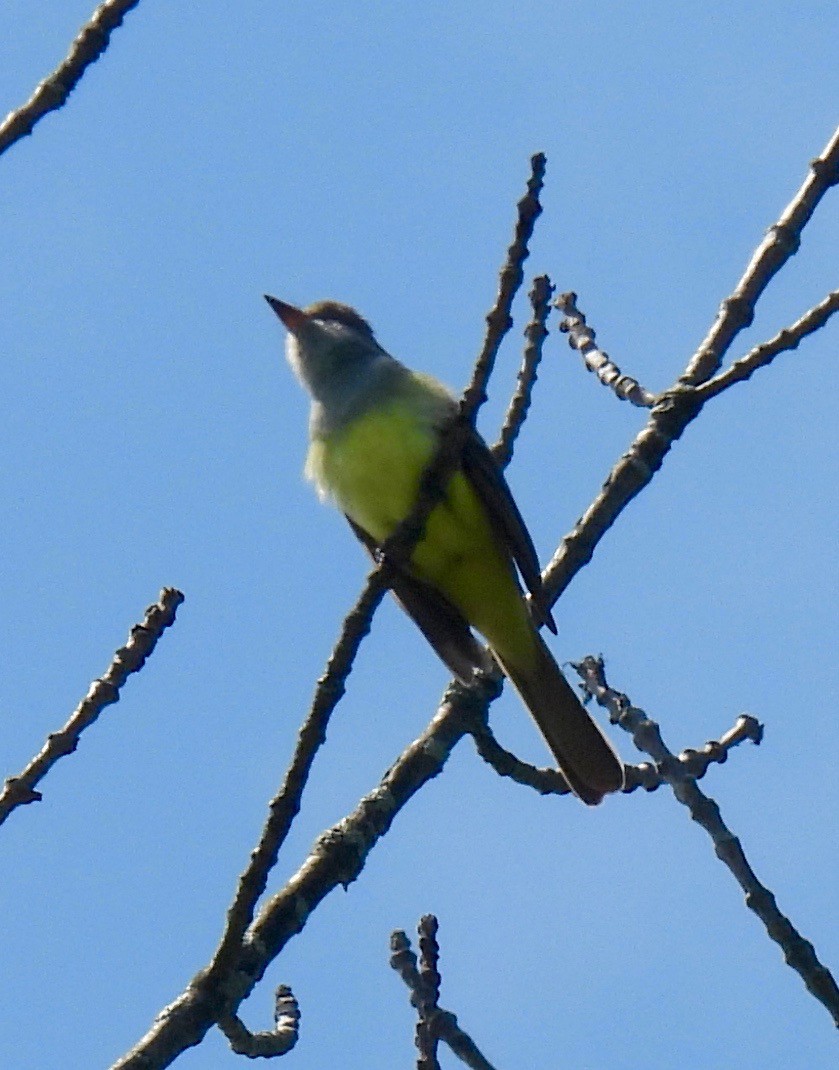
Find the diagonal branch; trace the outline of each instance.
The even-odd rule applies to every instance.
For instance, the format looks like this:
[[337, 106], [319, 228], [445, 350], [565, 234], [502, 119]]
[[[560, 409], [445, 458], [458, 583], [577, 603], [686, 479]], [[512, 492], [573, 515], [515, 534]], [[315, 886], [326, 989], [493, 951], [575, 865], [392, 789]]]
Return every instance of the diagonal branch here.
[[519, 203], [515, 234], [502, 269], [498, 295], [487, 320], [487, 335], [455, 420], [442, 434], [440, 446], [424, 472], [415, 506], [383, 546], [379, 564], [371, 573], [319, 686], [284, 785], [272, 804], [268, 822], [250, 863], [240, 879], [223, 937], [210, 964], [193, 979], [179, 998], [161, 1013], [145, 1037], [114, 1066], [113, 1070], [150, 1070], [167, 1066], [187, 1047], [200, 1042], [211, 1026], [221, 1021], [239, 1037], [234, 1013], [288, 941], [303, 929], [309, 914], [329, 892], [358, 878], [369, 852], [401, 809], [425, 782], [440, 772], [451, 750], [467, 731], [466, 718], [472, 719], [475, 707], [485, 708], [497, 691], [497, 681], [480, 680], [468, 689], [453, 683], [425, 734], [402, 754], [375, 791], [363, 799], [353, 813], [321, 836], [298, 873], [265, 904], [255, 921], [247, 928], [280, 846], [297, 811], [306, 779], [331, 711], [341, 696], [358, 645], [387, 586], [389, 561], [409, 554], [421, 537], [427, 517], [441, 498], [447, 475], [458, 461], [461, 435], [471, 429], [501, 342], [511, 323], [510, 308], [523, 278], [522, 263], [529, 253], [528, 243], [541, 208], [538, 200], [546, 158], [534, 155], [526, 194]]
[[472, 376], [462, 396], [457, 415], [442, 430], [438, 448], [421, 477], [417, 499], [412, 510], [382, 547], [382, 560], [405, 560], [422, 536], [424, 526], [432, 510], [442, 499], [448, 478], [459, 462], [464, 441], [474, 425], [479, 407], [486, 399], [486, 389], [502, 340], [512, 325], [511, 307], [523, 279], [523, 262], [529, 255], [529, 243], [535, 223], [542, 210], [539, 198], [543, 185], [546, 159], [542, 153], [531, 157], [531, 175], [527, 184], [527, 192], [518, 203], [514, 238], [500, 273], [499, 288], [493, 307], [486, 317], [487, 328], [483, 345], [474, 365]]
[[345, 692], [345, 686], [362, 640], [369, 633], [372, 618], [386, 591], [381, 572], [377, 568], [370, 576], [355, 606], [344, 620], [339, 639], [330, 657], [324, 674], [319, 681], [309, 712], [299, 731], [296, 747], [281, 789], [269, 804], [269, 814], [258, 844], [251, 854], [249, 863], [239, 879], [233, 902], [228, 910], [226, 926], [219, 945], [208, 968], [208, 978], [222, 976], [239, 954], [243, 935], [252, 921], [256, 904], [266, 888], [268, 874], [275, 864], [281, 847], [299, 810], [303, 792], [316, 754], [326, 738], [326, 730], [332, 713]]
[[234, 1014], [287, 943], [304, 929], [315, 908], [328, 894], [353, 882], [360, 875], [370, 851], [390, 828], [398, 813], [423, 786], [441, 772], [450, 754], [468, 730], [473, 706], [487, 704], [491, 691], [474, 685], [468, 689], [452, 684], [444, 696], [442, 704], [424, 733], [401, 754], [375, 789], [362, 799], [349, 815], [319, 836], [298, 872], [266, 902], [246, 935], [239, 957], [229, 971], [203, 969], [189, 983], [181, 995], [158, 1015], [147, 1033], [134, 1048], [114, 1064], [112, 1070], [160, 1070], [169, 1065], [188, 1047], [198, 1044], [215, 1023]]
[[624, 374], [608, 355], [595, 344], [596, 333], [577, 306], [577, 295], [570, 291], [559, 295], [554, 303], [564, 317], [560, 325], [560, 331], [568, 334], [568, 344], [580, 353], [587, 370], [595, 374], [602, 384], [610, 388], [620, 400], [628, 400], [637, 407], [651, 408], [657, 398], [630, 376]]
[[517, 205], [517, 218], [513, 242], [509, 247], [505, 263], [501, 270], [499, 288], [493, 308], [486, 317], [487, 330], [483, 347], [477, 359], [470, 384], [466, 389], [461, 404], [461, 415], [473, 423], [479, 406], [486, 400], [486, 389], [501, 342], [512, 326], [511, 308], [515, 297], [523, 282], [523, 262], [529, 255], [529, 246], [536, 220], [543, 210], [539, 199], [543, 186], [547, 158], [542, 152], [531, 156], [531, 175], [527, 184], [527, 191]]
[[711, 378], [720, 368], [724, 357], [738, 333], [751, 324], [756, 304], [774, 275], [800, 247], [801, 234], [825, 193], [839, 181], [839, 128], [837, 128], [821, 155], [811, 162], [809, 175], [757, 249], [733, 293], [722, 303], [716, 321], [686, 368], [681, 381], [687, 386], [697, 386]]
[[687, 773], [663, 742], [658, 725], [647, 717], [643, 711], [633, 706], [627, 696], [610, 688], [606, 681], [602, 658], [585, 658], [577, 668], [586, 688], [610, 714], [610, 719], [632, 735], [633, 741], [638, 748], [651, 756], [679, 802], [689, 810], [691, 816], [711, 837], [717, 857], [726, 865], [745, 893], [746, 904], [762, 921], [770, 938], [780, 946], [787, 964], [799, 974], [810, 993], [827, 1008], [835, 1024], [839, 1027], [839, 990], [829, 970], [818, 961], [813, 945], [802, 936], [777, 906], [773, 893], [760, 882], [749, 864], [739, 840], [726, 825], [716, 802], [702, 792], [691, 775]]
[[164, 630], [174, 623], [177, 608], [184, 600], [183, 593], [173, 588], [163, 588], [158, 601], [149, 607], [142, 622], [133, 626], [127, 643], [116, 651], [106, 672], [91, 684], [89, 691], [62, 728], [49, 736], [43, 748], [18, 776], [7, 779], [0, 794], [0, 825], [16, 807], [42, 799], [42, 795], [34, 788], [60, 758], [75, 751], [82, 732], [95, 722], [105, 707], [118, 701], [120, 690], [130, 674], [138, 672], [154, 649]]
[[138, 5], [139, 0], [105, 0], [96, 9], [74, 40], [66, 58], [53, 72], [40, 82], [29, 100], [19, 108], [9, 113], [0, 125], [0, 155], [18, 140], [30, 134], [36, 123], [48, 113], [62, 107], [88, 67], [99, 58], [109, 45], [111, 32], [120, 26], [126, 13]]
[[550, 604], [554, 604], [578, 572], [591, 560], [596, 546], [626, 507], [650, 482], [674, 444], [700, 412], [706, 400], [698, 387], [714, 374], [736, 334], [751, 321], [754, 306], [773, 275], [797, 248], [801, 231], [827, 190], [839, 180], [839, 133], [838, 129], [821, 155], [811, 166], [811, 174], [756, 252], [737, 288], [723, 306], [715, 324], [679, 379], [667, 390], [659, 394], [646, 424], [609, 473], [600, 491], [569, 534], [565, 536], [544, 573], [545, 590]]
[[821, 328], [839, 308], [839, 289], [828, 294], [826, 298], [807, 312], [791, 326], [782, 330], [770, 340], [755, 347], [746, 355], [733, 363], [728, 369], [701, 385], [697, 392], [705, 400], [715, 397], [734, 384], [748, 380], [755, 371], [769, 364], [781, 353], [796, 349], [804, 338]]

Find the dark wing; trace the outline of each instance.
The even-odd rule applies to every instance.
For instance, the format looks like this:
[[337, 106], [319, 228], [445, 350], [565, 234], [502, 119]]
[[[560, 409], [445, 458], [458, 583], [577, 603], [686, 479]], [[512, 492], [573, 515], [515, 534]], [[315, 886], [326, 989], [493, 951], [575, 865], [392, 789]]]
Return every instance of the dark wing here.
[[467, 437], [463, 448], [462, 465], [465, 475], [475, 488], [486, 509], [494, 531], [502, 546], [514, 561], [531, 596], [537, 622], [546, 626], [555, 634], [557, 630], [543, 586], [537, 555], [531, 538], [502, 472], [489, 449], [475, 431]]
[[[477, 670], [490, 671], [495, 664], [472, 632], [466, 620], [452, 604], [437, 590], [413, 576], [399, 565], [393, 567], [391, 589], [395, 598], [414, 621], [443, 662], [462, 683], [470, 683]], [[375, 560], [378, 546], [369, 534], [347, 517], [353, 531]]]

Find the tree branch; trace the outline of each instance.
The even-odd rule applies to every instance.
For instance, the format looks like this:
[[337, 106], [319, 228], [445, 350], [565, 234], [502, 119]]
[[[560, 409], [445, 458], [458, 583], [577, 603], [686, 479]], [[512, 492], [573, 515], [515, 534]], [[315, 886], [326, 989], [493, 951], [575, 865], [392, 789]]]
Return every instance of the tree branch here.
[[[492, 1065], [485, 1058], [469, 1035], [460, 1028], [455, 1015], [438, 1006], [440, 977], [437, 971], [439, 948], [436, 937], [438, 920], [432, 915], [425, 915], [418, 926], [422, 953], [421, 968], [417, 969], [417, 959], [403, 930], [392, 932], [390, 965], [397, 972], [411, 992], [411, 1003], [419, 1012], [418, 1029], [422, 1025], [424, 1033], [434, 1040], [445, 1042], [456, 1056], [472, 1070], [493, 1070]], [[423, 1062], [426, 1053], [421, 1050], [421, 1056], [417, 1064], [418, 1070], [428, 1070], [439, 1065], [434, 1055], [434, 1062]], [[426, 980], [424, 973], [432, 973], [431, 987]]]
[[29, 100], [19, 108], [9, 113], [0, 126], [0, 155], [18, 140], [30, 134], [38, 121], [51, 111], [63, 106], [89, 66], [99, 58], [109, 45], [111, 32], [120, 26], [126, 13], [138, 5], [139, 0], [105, 0], [95, 10], [89, 21], [82, 28], [74, 40], [66, 58], [54, 71], [39, 83]]
[[657, 398], [632, 378], [622, 373], [620, 369], [603, 350], [595, 345], [596, 332], [587, 324], [585, 315], [577, 308], [577, 295], [571, 291], [559, 295], [554, 303], [564, 317], [560, 325], [560, 331], [567, 334], [570, 347], [577, 350], [583, 359], [586, 368], [597, 376], [601, 383], [611, 389], [620, 400], [627, 400], [639, 407], [651, 408]]
[[797, 248], [802, 230], [827, 190], [839, 180], [839, 133], [838, 129], [821, 155], [811, 166], [811, 174], [755, 253], [736, 290], [724, 303], [716, 322], [679, 379], [667, 390], [658, 395], [647, 423], [608, 475], [600, 491], [569, 534], [565, 536], [544, 573], [544, 584], [551, 606], [555, 603], [574, 577], [591, 559], [598, 543], [633, 498], [650, 483], [673, 445], [700, 412], [706, 400], [698, 387], [716, 372], [724, 355], [737, 333], [751, 321], [755, 304], [773, 275]]
[[[428, 764], [414, 743], [391, 769], [380, 790], [362, 800], [353, 815], [321, 837], [298, 875], [300, 887], [293, 880], [264, 907], [241, 947], [241, 940], [299, 805], [301, 794], [331, 711], [340, 698], [358, 646], [386, 589], [389, 560], [409, 554], [422, 535], [425, 521], [442, 496], [447, 474], [460, 457], [460, 436], [468, 431], [483, 400], [498, 347], [511, 322], [510, 308], [523, 275], [522, 265], [535, 219], [541, 211], [538, 198], [544, 171], [544, 156], [533, 156], [528, 192], [519, 203], [515, 236], [502, 271], [497, 300], [487, 319], [486, 338], [453, 426], [444, 430], [438, 450], [423, 475], [416, 505], [383, 546], [379, 563], [369, 577], [355, 609], [346, 620], [340, 641], [316, 695], [283, 787], [273, 802], [265, 831], [238, 885], [223, 937], [211, 963], [194, 978], [182, 996], [162, 1012], [152, 1029], [114, 1068], [144, 1070], [167, 1066], [185, 1048], [199, 1042], [213, 1024], [222, 1022], [237, 1039], [244, 1036], [234, 1012], [287, 941], [304, 927], [306, 916], [329, 891], [358, 877], [367, 853], [387, 829], [395, 813], [431, 777], [439, 774], [450, 750], [466, 732], [465, 726], [451, 727], [477, 704], [485, 706], [497, 691], [497, 682], [486, 679], [468, 689], [453, 684], [426, 734], [435, 756]], [[411, 771], [397, 807], [392, 784], [402, 785], [406, 769]], [[368, 836], [370, 843], [356, 854], [356, 850]], [[311, 884], [300, 876], [316, 875]]]
[[830, 292], [825, 299], [807, 312], [791, 326], [783, 329], [772, 339], [753, 348], [748, 354], [736, 361], [724, 372], [702, 384], [696, 391], [704, 401], [717, 396], [734, 384], [748, 380], [755, 371], [769, 364], [781, 353], [796, 349], [803, 339], [823, 326], [839, 308], [839, 290]]
[[184, 600], [183, 593], [173, 588], [164, 588], [161, 592], [158, 602], [148, 607], [143, 621], [131, 628], [128, 642], [116, 651], [110, 664], [103, 676], [93, 682], [87, 694], [61, 729], [49, 735], [44, 746], [19, 775], [6, 780], [0, 796], [0, 825], [16, 807], [40, 800], [43, 796], [34, 788], [60, 758], [75, 751], [82, 732], [95, 722], [105, 707], [118, 701], [120, 690], [130, 674], [139, 672], [154, 649], [164, 630], [174, 623], [177, 608]]
[[436, 714], [424, 733], [401, 754], [376, 789], [363, 798], [346, 818], [319, 836], [303, 864], [282, 889], [273, 895], [264, 905], [245, 936], [240, 956], [227, 972], [200, 970], [177, 999], [163, 1010], [138, 1044], [112, 1066], [112, 1070], [158, 1070], [171, 1064], [182, 1051], [201, 1042], [207, 1031], [224, 1017], [234, 1015], [285, 945], [303, 930], [315, 907], [334, 889], [350, 885], [360, 874], [370, 851], [390, 827], [397, 814], [424, 785], [440, 773], [452, 750], [466, 733], [473, 706], [488, 703], [491, 692], [476, 684], [467, 689], [458, 684], [450, 685]]
[[326, 738], [326, 731], [331, 714], [345, 692], [346, 683], [362, 640], [369, 632], [372, 618], [386, 591], [379, 569], [371, 574], [355, 606], [345, 618], [338, 641], [329, 659], [325, 673], [319, 680], [309, 712], [300, 729], [295, 750], [281, 789], [269, 804], [269, 814], [256, 848], [252, 851], [248, 865], [240, 877], [220, 943], [207, 970], [208, 983], [224, 976], [240, 953], [242, 937], [252, 921], [256, 905], [267, 885], [267, 880], [299, 809], [302, 796], [316, 754]]
[[837, 128], [820, 156], [811, 162], [809, 175], [755, 252], [743, 275], [732, 294], [722, 303], [716, 321], [691, 360], [681, 378], [682, 384], [696, 386], [708, 381], [720, 368], [724, 357], [738, 333], [751, 324], [757, 302], [776, 273], [799, 248], [802, 232], [826, 192], [839, 181], [839, 128]]
[[513, 301], [523, 281], [523, 262], [529, 255], [529, 246], [536, 220], [543, 210], [539, 198], [543, 186], [547, 158], [542, 152], [531, 156], [531, 174], [524, 197], [517, 203], [517, 219], [513, 241], [508, 250], [506, 261], [501, 271], [499, 288], [494, 306], [486, 318], [487, 330], [483, 347], [474, 367], [472, 379], [465, 391], [461, 405], [461, 416], [473, 423], [477, 410], [486, 399], [486, 389], [501, 342], [512, 326], [511, 310]]
[[748, 862], [739, 839], [726, 827], [717, 803], [702, 792], [691, 775], [664, 744], [658, 725], [647, 717], [643, 710], [633, 706], [627, 696], [610, 688], [606, 681], [603, 660], [598, 658], [587, 658], [576, 668], [588, 690], [602, 707], [609, 711], [610, 719], [631, 734], [636, 747], [651, 756], [679, 802], [689, 810], [691, 816], [711, 837], [717, 856], [730, 871], [745, 893], [745, 903], [762, 921], [770, 938], [780, 946], [787, 964], [797, 972], [812, 995], [827, 1008], [835, 1024], [839, 1027], [839, 990], [829, 970], [819, 962], [812, 944], [803, 938], [787, 917], [778, 910], [773, 893], [761, 884]]
[[542, 358], [544, 340], [548, 334], [546, 323], [550, 310], [550, 299], [554, 289], [547, 276], [538, 276], [534, 281], [529, 295], [533, 311], [533, 315], [525, 330], [526, 343], [522, 363], [517, 376], [517, 388], [508, 406], [498, 440], [491, 449], [496, 461], [503, 470], [508, 466], [512, 458], [515, 442], [527, 416], [533, 391], [537, 378], [537, 370]]
[[523, 279], [523, 262], [529, 255], [529, 243], [535, 222], [542, 210], [539, 197], [543, 184], [546, 161], [544, 154], [536, 154], [531, 159], [531, 174], [527, 184], [527, 192], [518, 203], [514, 238], [500, 273], [499, 288], [493, 307], [486, 317], [487, 328], [482, 348], [474, 364], [471, 378], [462, 396], [456, 417], [441, 429], [440, 444], [421, 477], [417, 499], [413, 508], [382, 547], [381, 559], [385, 564], [388, 559], [405, 560], [422, 535], [428, 516], [443, 497], [449, 476], [460, 460], [464, 440], [474, 426], [479, 407], [485, 402], [487, 386], [502, 339], [512, 325], [511, 306]]

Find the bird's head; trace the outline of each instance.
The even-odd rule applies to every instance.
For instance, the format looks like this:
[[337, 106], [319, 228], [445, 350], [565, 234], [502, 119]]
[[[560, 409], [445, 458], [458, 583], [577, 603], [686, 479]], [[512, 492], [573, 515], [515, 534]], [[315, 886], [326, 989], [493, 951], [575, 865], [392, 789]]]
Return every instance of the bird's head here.
[[386, 355], [377, 342], [369, 324], [353, 307], [331, 300], [318, 301], [302, 309], [266, 294], [265, 299], [287, 329], [286, 355], [297, 377], [315, 399], [327, 405], [336, 397], [341, 397]]

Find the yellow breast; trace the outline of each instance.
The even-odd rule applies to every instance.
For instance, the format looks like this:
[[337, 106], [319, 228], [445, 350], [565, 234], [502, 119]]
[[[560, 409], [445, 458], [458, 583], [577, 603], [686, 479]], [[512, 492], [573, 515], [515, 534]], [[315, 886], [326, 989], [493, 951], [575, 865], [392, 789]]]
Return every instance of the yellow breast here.
[[[420, 422], [404, 402], [397, 400], [361, 415], [341, 429], [311, 443], [305, 473], [314, 481], [321, 496], [330, 498], [381, 545], [416, 504], [419, 481], [437, 443], [436, 431]], [[438, 588], [497, 649], [511, 648], [520, 657], [532, 647], [532, 629], [509, 558], [500, 549], [486, 512], [475, 491], [461, 471], [453, 473], [444, 498], [427, 519], [424, 534], [410, 559], [415, 575]]]

